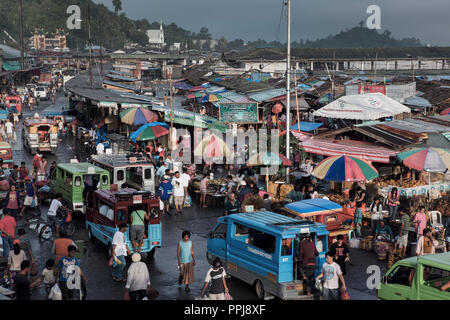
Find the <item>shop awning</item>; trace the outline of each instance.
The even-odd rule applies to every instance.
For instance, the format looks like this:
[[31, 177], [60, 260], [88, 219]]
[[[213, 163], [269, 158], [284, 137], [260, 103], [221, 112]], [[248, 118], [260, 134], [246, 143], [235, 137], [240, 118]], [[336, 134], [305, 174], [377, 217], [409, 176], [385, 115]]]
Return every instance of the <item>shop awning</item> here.
[[3, 70], [8, 71], [14, 71], [21, 70], [21, 66], [19, 61], [4, 61], [2, 65]]
[[308, 199], [310, 200], [305, 200], [291, 203], [286, 205], [286, 208], [291, 212], [303, 218], [316, 215], [323, 214], [327, 214], [336, 212], [340, 212], [342, 210], [342, 206], [336, 203], [329, 200], [323, 199]]
[[396, 156], [397, 152], [390, 149], [370, 145], [362, 142], [350, 140], [335, 141], [311, 139], [306, 141], [302, 142], [302, 146], [306, 152], [320, 154], [327, 156], [348, 155], [357, 157], [367, 161], [386, 163], [390, 163], [390, 157]]
[[300, 127], [299, 129], [298, 123], [290, 127], [291, 130], [300, 130], [306, 132], [312, 131], [322, 126], [323, 124], [322, 122], [318, 123], [306, 122], [300, 122]]

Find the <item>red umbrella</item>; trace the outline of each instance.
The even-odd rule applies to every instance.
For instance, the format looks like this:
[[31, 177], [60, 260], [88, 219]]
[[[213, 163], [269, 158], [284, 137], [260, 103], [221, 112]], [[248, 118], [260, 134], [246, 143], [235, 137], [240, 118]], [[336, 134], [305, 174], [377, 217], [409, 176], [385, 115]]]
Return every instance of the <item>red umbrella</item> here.
[[283, 105], [280, 103], [276, 103], [272, 108], [272, 113], [279, 114], [283, 109]]

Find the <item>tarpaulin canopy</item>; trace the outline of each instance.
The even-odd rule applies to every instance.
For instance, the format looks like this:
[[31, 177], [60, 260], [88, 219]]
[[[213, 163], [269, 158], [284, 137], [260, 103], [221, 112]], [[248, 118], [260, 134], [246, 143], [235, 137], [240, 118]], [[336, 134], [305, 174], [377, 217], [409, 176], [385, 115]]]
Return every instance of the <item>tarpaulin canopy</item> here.
[[322, 126], [323, 124], [323, 123], [301, 122], [300, 123], [300, 127], [297, 122], [296, 124], [290, 127], [291, 130], [298, 130], [307, 132], [312, 131]]
[[338, 141], [332, 141], [313, 139], [311, 139], [302, 143], [302, 147], [306, 152], [331, 156], [344, 155], [353, 156], [369, 161], [384, 163], [390, 163], [390, 156], [396, 156], [398, 152], [395, 152], [390, 149], [372, 146], [358, 141], [345, 141], [345, 144]]
[[314, 215], [322, 214], [326, 214], [332, 212], [339, 212], [342, 210], [342, 206], [336, 203], [329, 200], [323, 199], [309, 199], [306, 200], [290, 203], [285, 206], [289, 211], [299, 216], [304, 217], [308, 217]]
[[381, 93], [368, 93], [366, 94], [345, 96], [338, 99], [318, 110], [314, 112], [314, 116], [318, 116], [327, 118], [361, 120], [374, 120], [386, 117], [391, 117], [403, 113], [408, 113], [412, 112], [409, 108], [401, 104], [395, 100], [386, 96]]
[[3, 70], [8, 71], [16, 71], [21, 69], [21, 66], [19, 61], [4, 61], [2, 65]]
[[405, 99], [404, 102], [405, 105], [408, 105], [421, 108], [427, 107], [431, 107], [432, 106], [430, 102], [428, 100], [421, 97], [416, 96], [412, 96]]

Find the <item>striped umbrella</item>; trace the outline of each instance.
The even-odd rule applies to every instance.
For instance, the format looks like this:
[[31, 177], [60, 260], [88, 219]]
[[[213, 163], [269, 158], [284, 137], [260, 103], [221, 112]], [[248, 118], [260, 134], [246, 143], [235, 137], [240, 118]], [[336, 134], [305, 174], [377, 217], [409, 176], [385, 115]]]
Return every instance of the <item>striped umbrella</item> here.
[[318, 165], [311, 174], [319, 179], [330, 181], [344, 182], [342, 181], [362, 181], [374, 179], [378, 177], [378, 172], [372, 165], [365, 161], [356, 157], [343, 155], [344, 156], [336, 156], [327, 158]]
[[148, 123], [154, 122], [158, 120], [158, 115], [151, 111], [145, 108], [139, 107], [141, 108], [131, 108], [123, 110], [120, 114], [120, 119], [121, 117], [122, 122], [131, 125], [142, 125]]
[[402, 160], [404, 165], [410, 168], [421, 171], [434, 172], [444, 172], [448, 169], [450, 169], [450, 150], [441, 148], [413, 148], [411, 150], [397, 154], [397, 157]]
[[191, 94], [190, 93], [187, 97], [188, 99], [192, 99], [199, 98], [203, 97], [205, 94], [201, 92], [196, 92]]
[[442, 115], [450, 115], [450, 108], [448, 108], [444, 110], [439, 114]]
[[154, 139], [168, 134], [169, 132], [169, 126], [165, 123], [158, 122], [154, 122], [152, 123], [148, 123], [140, 127], [137, 131], [133, 132], [130, 136], [130, 138], [133, 142], [140, 141], [145, 141]]

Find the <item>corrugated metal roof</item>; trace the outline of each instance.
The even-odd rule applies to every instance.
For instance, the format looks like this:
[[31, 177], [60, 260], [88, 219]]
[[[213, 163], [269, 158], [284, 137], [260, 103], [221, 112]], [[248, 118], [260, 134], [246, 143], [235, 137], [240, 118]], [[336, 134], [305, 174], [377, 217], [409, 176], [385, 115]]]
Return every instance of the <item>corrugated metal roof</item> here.
[[[286, 93], [286, 89], [282, 88], [278, 88], [274, 89], [269, 89], [249, 94], [248, 96], [252, 99], [258, 102], [268, 101], [268, 100], [285, 95]], [[291, 91], [292, 93], [296, 90], [292, 89]]]
[[113, 86], [130, 90], [136, 91], [138, 90], [137, 87], [128, 85], [122, 84], [116, 82], [105, 80], [102, 82], [107, 85]]
[[420, 120], [410, 118], [412, 119], [400, 120], [382, 123], [385, 125], [390, 127], [408, 131], [416, 133], [441, 133], [450, 131], [450, 127]]
[[109, 74], [106, 75], [106, 77], [119, 80], [133, 82], [138, 81], [138, 79], [125, 76], [118, 75], [109, 73]]
[[427, 100], [423, 98], [417, 96], [413, 96], [413, 97], [406, 98], [403, 104], [411, 106], [413, 106], [421, 108], [427, 107], [431, 107], [431, 103]]

